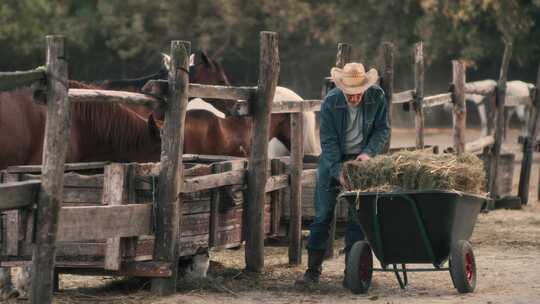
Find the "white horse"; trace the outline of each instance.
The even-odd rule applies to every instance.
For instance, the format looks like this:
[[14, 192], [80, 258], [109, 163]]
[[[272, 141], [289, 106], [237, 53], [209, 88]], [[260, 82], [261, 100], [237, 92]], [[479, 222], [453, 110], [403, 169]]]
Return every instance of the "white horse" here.
[[[477, 108], [481, 126], [481, 132], [482, 136], [488, 136], [488, 116], [486, 103], [490, 102], [494, 105], [495, 94], [491, 94], [487, 96], [476, 94], [465, 94], [466, 101], [472, 102]], [[515, 113], [520, 122], [522, 134], [526, 134], [527, 131], [529, 106], [521, 105], [510, 107], [505, 107], [505, 126], [507, 130], [508, 128], [510, 120]], [[513, 81], [507, 81], [506, 96], [531, 96], [531, 90], [535, 87], [532, 84], [517, 80]], [[474, 86], [478, 88], [491, 88], [497, 86], [497, 81], [489, 79], [488, 80], [476, 81], [474, 82]], [[452, 105], [450, 104], [445, 104], [445, 109], [451, 112]]]

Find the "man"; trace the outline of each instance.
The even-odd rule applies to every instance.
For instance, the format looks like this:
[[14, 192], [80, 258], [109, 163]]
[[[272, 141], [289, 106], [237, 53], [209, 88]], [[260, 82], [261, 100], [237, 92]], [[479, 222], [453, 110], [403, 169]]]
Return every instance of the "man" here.
[[[322, 103], [320, 114], [320, 137], [322, 149], [317, 174], [315, 201], [316, 216], [310, 228], [310, 234], [307, 247], [308, 251], [308, 268], [302, 278], [298, 279], [296, 284], [307, 285], [318, 283], [327, 246], [331, 220], [334, 214], [334, 210], [340, 185], [345, 188], [349, 189], [347, 180], [342, 173], [342, 162], [355, 159], [361, 161], [366, 161], [375, 155], [382, 153], [390, 134], [387, 105], [384, 91], [376, 84], [378, 80], [378, 74], [376, 70], [372, 69], [366, 73], [364, 67], [361, 63], [350, 63], [345, 65], [343, 69], [333, 68], [330, 73], [337, 88], [330, 91]], [[355, 242], [364, 239], [363, 234], [358, 224], [353, 210], [349, 210], [345, 239], [345, 250], [346, 256]]]

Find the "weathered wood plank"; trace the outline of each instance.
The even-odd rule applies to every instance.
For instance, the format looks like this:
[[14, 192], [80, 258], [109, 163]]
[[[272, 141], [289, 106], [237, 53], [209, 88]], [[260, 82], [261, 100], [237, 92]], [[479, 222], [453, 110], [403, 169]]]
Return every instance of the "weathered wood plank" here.
[[305, 185], [314, 185], [316, 181], [317, 169], [304, 169], [302, 175], [302, 184]]
[[423, 110], [424, 88], [424, 70], [423, 43], [419, 42], [415, 44], [415, 59], [414, 74], [415, 94], [414, 99], [412, 103], [413, 108], [415, 112], [415, 118], [416, 148], [419, 149], [424, 149], [424, 115]]
[[278, 175], [270, 176], [267, 180], [265, 191], [266, 193], [278, 190], [285, 188], [289, 186], [289, 175], [285, 174], [280, 174], [282, 175]]
[[184, 177], [197, 176], [207, 175], [212, 174], [213, 170], [211, 165], [199, 164], [198, 164], [194, 166], [186, 169], [185, 167], [184, 172]]
[[55, 245], [58, 226], [59, 213], [63, 190], [64, 164], [71, 124], [67, 85], [68, 79], [68, 65], [65, 54], [64, 45], [64, 36], [47, 36], [47, 57], [46, 62], [48, 79], [47, 84], [47, 119], [45, 129], [43, 156], [43, 168], [42, 183], [37, 211], [35, 242], [33, 254], [33, 263], [32, 282], [31, 303], [51, 303], [54, 281], [54, 269]]
[[[219, 214], [219, 210], [221, 198], [221, 190], [220, 188], [212, 190], [210, 204], [210, 208], [209, 231], [209, 247], [213, 247], [216, 246], [217, 240], [218, 228]], [[224, 165], [216, 164], [212, 166], [212, 173], [218, 174], [224, 171], [226, 169], [222, 166]]]
[[322, 100], [304, 100], [300, 102], [298, 101], [277, 101], [273, 102], [272, 107], [272, 114], [281, 113], [290, 113], [307, 112], [320, 111], [321, 103], [322, 105]]
[[[2, 252], [6, 255], [12, 255], [14, 256], [19, 254], [19, 234], [23, 227], [21, 222], [20, 215], [20, 210], [5, 211], [5, 221], [3, 224], [4, 228], [3, 233], [3, 245]], [[3, 183], [15, 182], [19, 182], [19, 174], [11, 174], [7, 172], [3, 172]]]
[[[128, 181], [127, 179], [129, 167], [125, 164], [113, 163], [105, 167], [104, 178], [104, 185], [102, 193], [102, 203], [105, 205], [116, 206], [128, 203], [127, 187]], [[122, 256], [121, 247], [121, 237], [114, 237], [106, 240], [106, 243], [104, 267], [107, 270], [119, 270], [121, 265]]]
[[152, 204], [128, 204], [130, 205], [108, 206], [66, 207], [61, 208], [58, 232], [58, 241], [80, 241], [102, 239], [117, 237], [126, 237], [144, 235], [152, 233]]
[[[64, 173], [64, 187], [94, 188], [103, 188], [103, 174], [87, 175], [83, 175], [72, 172]], [[33, 180], [37, 180], [41, 179], [41, 176], [37, 174], [22, 173], [20, 176], [21, 181]]]
[[107, 90], [85, 89], [69, 89], [69, 100], [73, 103], [117, 103], [148, 106], [151, 109], [159, 105], [161, 101], [154, 97], [139, 93], [120, 91]]
[[301, 233], [302, 227], [302, 183], [303, 161], [303, 118], [301, 113], [295, 113], [290, 115], [291, 133], [291, 141], [290, 190], [290, 213], [289, 236], [289, 248], [288, 252], [289, 260], [289, 265], [301, 265], [302, 249], [302, 237]]
[[184, 137], [185, 119], [188, 101], [189, 74], [184, 71], [189, 71], [189, 60], [191, 45], [189, 41], [171, 41], [171, 68], [169, 72], [169, 90], [167, 108], [165, 112], [165, 122], [163, 128], [161, 162], [156, 199], [155, 218], [159, 219], [155, 224], [154, 261], [172, 263], [172, 277], [165, 279], [156, 278], [152, 280], [151, 291], [158, 295], [170, 295], [176, 291], [179, 235], [181, 235], [180, 227], [182, 216], [181, 212], [182, 200], [179, 194], [183, 184], [183, 167], [182, 160]]
[[490, 196], [494, 200], [498, 198], [499, 193], [498, 192], [496, 178], [499, 172], [499, 161], [501, 153], [504, 130], [504, 111], [506, 92], [507, 73], [510, 59], [512, 55], [512, 43], [508, 42], [505, 45], [505, 49], [501, 65], [499, 78], [496, 90], [496, 104], [497, 110], [495, 134], [495, 142], [492, 151], [492, 156], [490, 159], [490, 175], [488, 178], [488, 188]]
[[465, 144], [465, 152], [476, 152], [481, 150], [494, 144], [495, 140], [494, 136], [493, 135], [488, 135], [490, 136], [481, 137], [476, 140]]
[[189, 97], [195, 97], [213, 99], [243, 100], [255, 100], [257, 96], [257, 87], [240, 87], [224, 86], [212, 85], [196, 84], [190, 83], [188, 90]]
[[210, 163], [211, 163], [227, 161], [247, 161], [247, 158], [238, 157], [234, 156], [214, 155], [191, 154], [190, 154], [184, 154], [183, 157], [183, 161], [186, 162]]
[[246, 270], [256, 272], [261, 272], [264, 267], [264, 212], [265, 190], [267, 178], [267, 173], [269, 129], [271, 109], [279, 75], [279, 68], [280, 64], [279, 60], [278, 41], [277, 34], [272, 32], [261, 32], [260, 42], [259, 72], [257, 101], [252, 108], [253, 121], [251, 151], [249, 159], [247, 183], [248, 187], [247, 196], [247, 217], [245, 257], [246, 263]]
[[[64, 166], [64, 171], [78, 171], [83, 170], [102, 169], [110, 162], [88, 162], [86, 163], [66, 163]], [[26, 165], [24, 166], [15, 166], [9, 167], [5, 170], [10, 173], [42, 173], [42, 165]]]
[[196, 177], [186, 178], [181, 189], [181, 193], [187, 193], [200, 191], [225, 186], [239, 184], [243, 184], [245, 180], [246, 172], [245, 170], [234, 170], [226, 172]]
[[392, 99], [392, 103], [394, 104], [398, 104], [409, 103], [413, 101], [415, 92], [414, 90], [408, 90], [400, 92], [394, 93], [393, 92]]
[[26, 71], [4, 72], [0, 72], [0, 91], [9, 91], [21, 87], [25, 87], [29, 86], [33, 83], [39, 81], [45, 81], [45, 67], [40, 67], [35, 69]]
[[12, 182], [4, 183], [0, 184], [0, 211], [15, 209], [24, 208], [37, 203], [37, 199], [40, 189], [41, 185], [41, 181], [38, 180], [34, 181]]
[[[276, 236], [279, 231], [279, 227], [281, 214], [281, 202], [282, 196], [284, 191], [274, 191], [270, 193], [271, 209], [271, 218], [272, 234]], [[282, 174], [284, 170], [284, 165], [277, 159], [271, 159], [270, 164], [271, 162], [271, 175], [273, 176]], [[268, 180], [267, 183], [268, 185]]]
[[466, 115], [465, 98], [465, 92], [464, 87], [466, 82], [465, 67], [461, 61], [457, 60], [452, 60], [453, 72], [453, 90], [452, 94], [453, 102], [453, 146], [457, 154], [462, 154], [465, 150]]
[[[257, 92], [257, 87], [239, 86], [226, 86], [190, 83], [188, 86], [188, 96], [193, 98], [214, 99], [239, 100], [255, 100]], [[149, 80], [145, 85], [143, 91], [157, 95], [166, 96], [169, 92], [169, 84], [167, 80], [161, 80]]]
[[[392, 124], [392, 105], [393, 101], [394, 79], [394, 45], [390, 42], [383, 42], [383, 55], [384, 61], [382, 71], [382, 76], [381, 85], [386, 95], [387, 101], [388, 117], [388, 121], [391, 128]], [[389, 138], [384, 150], [384, 154], [388, 152], [391, 145], [391, 134], [389, 134]]]
[[535, 95], [531, 97], [535, 99], [530, 111], [527, 129], [527, 136], [524, 141], [523, 146], [523, 155], [518, 190], [518, 195], [521, 199], [521, 204], [528, 204], [530, 179], [533, 160], [533, 149], [538, 133], [538, 122], [540, 119], [540, 94], [537, 89], [540, 88], [540, 64], [539, 66], [537, 76]]
[[450, 93], [441, 93], [443, 94], [439, 94], [426, 97], [423, 100], [423, 107], [430, 107], [437, 106], [452, 102], [452, 94]]

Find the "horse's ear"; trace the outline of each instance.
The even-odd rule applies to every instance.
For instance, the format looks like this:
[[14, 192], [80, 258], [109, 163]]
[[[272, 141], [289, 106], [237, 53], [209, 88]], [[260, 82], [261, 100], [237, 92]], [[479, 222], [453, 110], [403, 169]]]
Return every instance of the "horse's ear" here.
[[208, 66], [213, 66], [213, 62], [211, 58], [207, 55], [205, 51], [199, 50], [194, 54], [194, 64], [196, 65], [200, 63], [203, 63]]
[[161, 134], [160, 131], [162, 127], [162, 123], [159, 122], [154, 119], [153, 114], [150, 114], [147, 121], [148, 125], [148, 129], [152, 138], [158, 140], [161, 138]]
[[162, 57], [162, 62], [163, 68], [164, 68], [168, 71], [170, 71], [171, 61], [171, 59], [169, 55], [164, 53], [161, 53]]

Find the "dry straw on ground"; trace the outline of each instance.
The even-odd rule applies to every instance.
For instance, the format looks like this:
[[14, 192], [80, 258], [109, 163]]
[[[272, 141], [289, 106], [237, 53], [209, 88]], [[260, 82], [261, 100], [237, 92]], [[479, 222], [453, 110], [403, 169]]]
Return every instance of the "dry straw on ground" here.
[[477, 194], [484, 194], [485, 172], [482, 160], [469, 152], [461, 155], [449, 154], [434, 154], [422, 151], [401, 151], [393, 154], [377, 156], [367, 162], [353, 161], [345, 163], [343, 169], [352, 189], [364, 192], [385, 192], [405, 190], [454, 190]]

